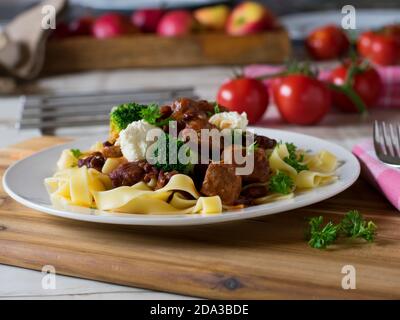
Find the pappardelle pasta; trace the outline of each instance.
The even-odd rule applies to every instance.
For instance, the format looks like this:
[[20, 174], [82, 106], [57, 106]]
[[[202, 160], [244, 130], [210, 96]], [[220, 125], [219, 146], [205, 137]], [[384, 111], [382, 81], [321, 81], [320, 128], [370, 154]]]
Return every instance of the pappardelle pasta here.
[[[338, 178], [335, 173], [338, 163], [335, 155], [325, 150], [313, 153], [297, 149], [293, 143], [282, 142], [252, 133], [247, 128], [247, 114], [237, 114], [213, 103], [182, 98], [167, 106], [126, 104], [112, 108], [110, 116], [110, 132], [107, 142], [97, 143], [88, 150], [67, 149], [62, 152], [54, 176], [44, 179], [52, 204], [58, 207], [79, 206], [114, 212], [137, 214], [216, 214], [222, 212], [294, 197], [298, 191], [316, 188], [333, 182]], [[218, 139], [203, 138], [203, 129], [221, 133]], [[231, 138], [230, 143], [218, 144], [222, 138]], [[157, 137], [151, 142], [148, 138], [150, 132]], [[198, 139], [195, 145], [191, 139], [194, 135]], [[246, 162], [240, 162], [236, 155], [241, 156]], [[213, 158], [216, 153], [220, 158]]]

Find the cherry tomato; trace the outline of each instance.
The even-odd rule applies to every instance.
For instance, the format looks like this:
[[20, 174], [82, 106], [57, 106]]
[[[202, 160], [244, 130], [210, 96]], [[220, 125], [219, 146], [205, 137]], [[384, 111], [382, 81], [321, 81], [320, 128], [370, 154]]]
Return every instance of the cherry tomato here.
[[[359, 96], [367, 108], [374, 107], [380, 96], [382, 88], [382, 82], [380, 76], [374, 68], [370, 67], [363, 71], [361, 71], [355, 74], [353, 81], [352, 87]], [[351, 100], [342, 93], [334, 91], [332, 93], [333, 103], [341, 110], [347, 112], [359, 112], [358, 108], [353, 104]], [[349, 64], [344, 64], [331, 71], [328, 81], [337, 85], [342, 85], [345, 83], [349, 69]]]
[[266, 110], [269, 103], [269, 95], [266, 86], [260, 81], [256, 79], [246, 78], [235, 78], [237, 79], [232, 79], [222, 85], [217, 94], [217, 103], [233, 111], [242, 112], [246, 112], [248, 117], [249, 123], [254, 123], [260, 120]]
[[322, 27], [315, 30], [307, 37], [306, 42], [306, 47], [309, 53], [314, 59], [321, 60], [333, 59], [338, 57], [344, 54], [348, 51], [350, 43], [344, 31], [340, 28], [334, 25], [328, 25], [323, 27]]
[[331, 105], [331, 95], [329, 89], [320, 81], [312, 77], [300, 74], [292, 74], [272, 81], [272, 91], [274, 100], [282, 117], [288, 122], [293, 124], [306, 125], [314, 124], [320, 121], [326, 114], [329, 110]]
[[396, 26], [388, 26], [377, 32], [368, 31], [361, 34], [357, 42], [357, 49], [360, 55], [369, 59], [373, 62], [380, 65], [392, 65], [400, 63], [400, 27]]

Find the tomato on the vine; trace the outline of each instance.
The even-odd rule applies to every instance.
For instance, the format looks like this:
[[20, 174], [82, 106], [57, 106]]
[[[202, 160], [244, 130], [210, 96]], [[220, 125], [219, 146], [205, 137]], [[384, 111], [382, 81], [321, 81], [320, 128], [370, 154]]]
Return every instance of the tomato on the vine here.
[[[373, 108], [380, 97], [382, 88], [383, 87], [381, 79], [377, 71], [373, 67], [369, 66], [362, 67], [358, 63], [355, 67], [354, 73], [351, 80], [349, 78], [349, 85], [363, 102], [366, 108]], [[332, 96], [334, 105], [344, 112], [356, 112], [360, 109], [355, 105], [354, 101], [351, 101], [348, 96], [341, 92], [333, 89]], [[329, 82], [337, 86], [344, 86], [349, 75], [350, 69], [353, 64], [345, 63], [331, 71], [328, 78]]]
[[221, 86], [217, 94], [217, 103], [233, 111], [242, 112], [246, 112], [248, 117], [249, 123], [254, 123], [260, 120], [266, 110], [269, 103], [269, 95], [266, 86], [259, 80], [251, 78], [239, 77], [228, 81]]
[[272, 91], [274, 100], [282, 117], [288, 122], [293, 124], [306, 125], [314, 124], [320, 121], [329, 111], [331, 104], [331, 96], [330, 91], [323, 82], [309, 75], [299, 74], [288, 74], [288, 75], [278, 78], [272, 81]]
[[309, 53], [314, 59], [321, 60], [325, 60], [337, 58], [344, 54], [348, 51], [350, 44], [349, 40], [345, 32], [340, 28], [334, 25], [326, 25], [326, 26], [319, 28], [315, 30], [310, 34], [308, 36], [306, 40], [306, 47]]
[[387, 26], [382, 29], [378, 31], [369, 31], [362, 33], [358, 39], [357, 44], [357, 49], [360, 55], [371, 60], [373, 62], [380, 65], [394, 65], [400, 63], [400, 25], [395, 25], [391, 26]]

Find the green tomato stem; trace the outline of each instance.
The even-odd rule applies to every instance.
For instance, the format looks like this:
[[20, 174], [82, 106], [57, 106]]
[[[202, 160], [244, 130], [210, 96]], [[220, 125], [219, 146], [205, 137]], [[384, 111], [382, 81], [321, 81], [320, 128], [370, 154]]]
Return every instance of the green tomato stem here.
[[366, 116], [368, 113], [367, 109], [365, 104], [358, 94], [355, 91], [349, 84], [340, 85], [332, 84], [328, 84], [331, 89], [341, 93], [351, 100], [351, 101], [357, 108], [361, 114], [361, 115]]

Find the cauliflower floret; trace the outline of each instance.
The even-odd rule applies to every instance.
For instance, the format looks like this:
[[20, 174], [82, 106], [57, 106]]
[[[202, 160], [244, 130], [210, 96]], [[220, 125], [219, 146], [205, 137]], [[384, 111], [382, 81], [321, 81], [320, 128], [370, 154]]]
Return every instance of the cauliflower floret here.
[[123, 130], [119, 133], [119, 137], [116, 144], [120, 146], [123, 155], [129, 162], [133, 161], [144, 160], [146, 157], [146, 152], [148, 148], [153, 142], [151, 141], [146, 141], [147, 133], [151, 130], [159, 130], [159, 134], [162, 134], [162, 130], [159, 128], [150, 124], [143, 120], [138, 120], [140, 121], [135, 121], [130, 124]]
[[220, 112], [222, 113], [217, 113], [212, 116], [209, 120], [210, 123], [213, 124], [219, 128], [220, 130], [225, 129], [237, 129], [246, 130], [248, 123], [247, 115], [244, 111], [241, 115], [237, 112]]

